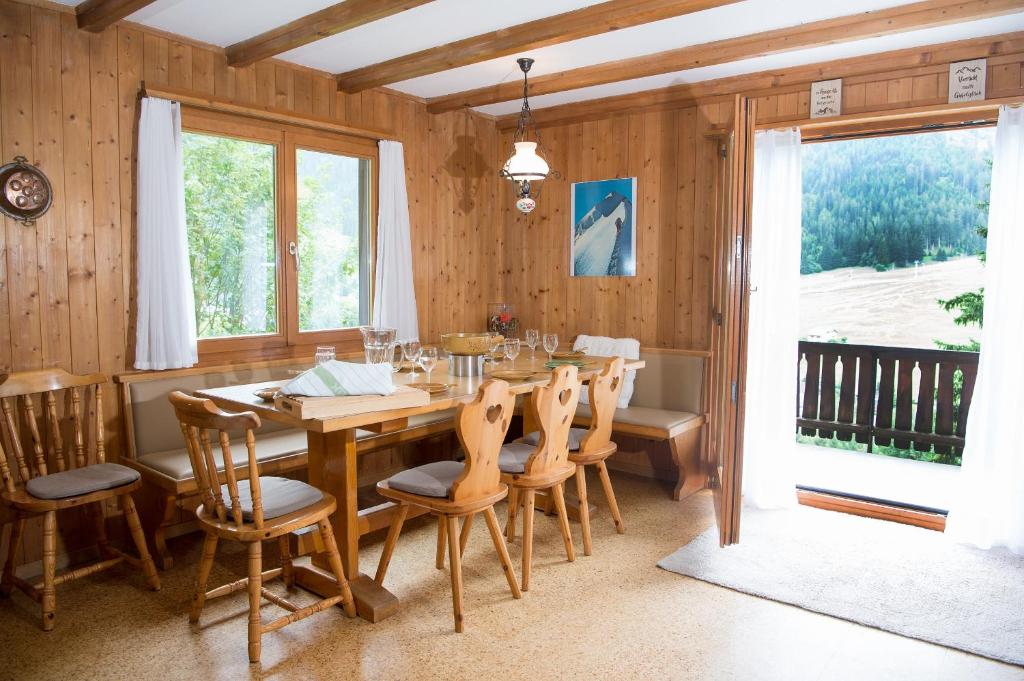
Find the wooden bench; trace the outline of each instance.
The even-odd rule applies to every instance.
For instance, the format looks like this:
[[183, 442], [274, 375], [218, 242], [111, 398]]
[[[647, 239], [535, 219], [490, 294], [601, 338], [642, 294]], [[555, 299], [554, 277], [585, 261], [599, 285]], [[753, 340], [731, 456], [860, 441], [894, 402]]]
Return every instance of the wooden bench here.
[[[153, 372], [126, 372], [115, 377], [124, 418], [126, 451], [121, 463], [140, 472], [146, 490], [160, 494], [160, 521], [150, 524], [157, 563], [167, 570], [174, 563], [166, 544], [168, 530], [176, 523], [177, 510], [184, 500], [199, 493], [180, 428], [168, 398], [169, 393], [178, 390], [190, 394], [199, 389], [266, 381], [287, 379], [293, 375], [290, 371], [308, 368], [309, 363], [295, 360], [275, 360], [267, 362]], [[257, 433], [256, 455], [263, 475], [275, 475], [304, 470], [307, 464], [307, 440], [305, 431], [288, 428], [266, 419]], [[384, 433], [360, 431], [357, 437], [359, 453], [378, 451], [454, 430], [454, 410], [411, 417], [406, 428]], [[234, 467], [240, 479], [248, 475], [247, 463], [243, 460]], [[218, 457], [219, 470], [224, 465]]]
[[[646, 367], [636, 373], [634, 392], [628, 408], [616, 409], [613, 426], [614, 433], [643, 439], [668, 442], [674, 464], [679, 471], [673, 497], [679, 500], [705, 487], [706, 475], [703, 464], [704, 434], [706, 420], [706, 370], [710, 352], [651, 348], [641, 348], [640, 358], [646, 362]], [[632, 472], [642, 472], [636, 464], [628, 462], [628, 453], [621, 451], [607, 461], [610, 468]], [[579, 425], [589, 425], [591, 417], [589, 405], [580, 404], [574, 422]]]

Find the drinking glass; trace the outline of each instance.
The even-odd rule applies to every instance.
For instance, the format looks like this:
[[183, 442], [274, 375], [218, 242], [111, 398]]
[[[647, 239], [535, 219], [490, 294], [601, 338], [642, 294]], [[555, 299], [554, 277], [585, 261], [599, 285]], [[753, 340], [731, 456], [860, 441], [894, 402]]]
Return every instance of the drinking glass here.
[[531, 360], [535, 359], [535, 349], [539, 340], [539, 331], [536, 329], [527, 329], [525, 332], [525, 344], [531, 349]]
[[429, 383], [431, 379], [431, 372], [436, 366], [439, 360], [438, 351], [437, 347], [428, 347], [423, 348], [419, 359], [419, 365], [427, 373], [427, 382]]
[[544, 349], [548, 354], [548, 362], [552, 361], [553, 357], [553, 353], [558, 349], [558, 338], [557, 334], [544, 334], [543, 339], [543, 345]]
[[490, 333], [488, 338], [489, 360], [492, 364], [496, 364], [499, 362], [495, 358], [495, 354], [501, 346], [503, 337], [500, 333]]
[[415, 377], [417, 362], [419, 361], [422, 349], [419, 339], [409, 339], [402, 342], [401, 346], [404, 359], [412, 364], [411, 377]]
[[315, 364], [319, 365], [335, 359], [335, 346], [317, 346], [315, 352], [314, 358], [315, 360]]
[[520, 353], [521, 343], [519, 338], [506, 338], [504, 342], [504, 355], [512, 362], [512, 369], [515, 369], [515, 360]]

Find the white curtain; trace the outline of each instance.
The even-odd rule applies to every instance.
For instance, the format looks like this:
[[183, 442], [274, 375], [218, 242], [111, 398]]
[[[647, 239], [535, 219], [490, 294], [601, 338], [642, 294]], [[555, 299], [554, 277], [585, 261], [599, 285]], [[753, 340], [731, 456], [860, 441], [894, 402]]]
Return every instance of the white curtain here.
[[762, 131], [755, 133], [753, 189], [750, 298], [743, 467], [743, 495], [747, 503], [759, 508], [786, 508], [796, 504], [794, 412], [796, 401], [799, 332], [798, 317], [802, 187], [800, 134], [798, 129]]
[[966, 443], [962, 459], [960, 493], [949, 513], [945, 533], [954, 540], [986, 548], [1001, 546], [1024, 555], [1024, 450], [1020, 435], [1024, 357], [1020, 346], [1024, 334], [1024, 271], [1018, 260], [1024, 249], [1024, 108], [1003, 106], [999, 113], [992, 170], [985, 276], [984, 322], [977, 379], [966, 430]]
[[192, 366], [198, 361], [194, 300], [187, 242], [184, 194], [184, 175], [181, 134], [180, 104], [147, 96], [142, 101], [138, 146], [137, 197], [138, 252], [137, 257], [137, 327], [135, 365], [136, 369], [157, 370]]
[[375, 325], [395, 328], [399, 339], [418, 338], [418, 323], [412, 267], [412, 250], [403, 147], [401, 143], [381, 140], [379, 144], [379, 207], [377, 231], [377, 255], [373, 312], [372, 318]]

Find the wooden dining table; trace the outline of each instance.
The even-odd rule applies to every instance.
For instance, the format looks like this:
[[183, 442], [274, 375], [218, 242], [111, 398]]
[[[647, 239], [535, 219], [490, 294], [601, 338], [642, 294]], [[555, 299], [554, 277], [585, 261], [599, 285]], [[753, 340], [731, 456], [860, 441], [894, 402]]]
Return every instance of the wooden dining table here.
[[[199, 390], [196, 395], [210, 399], [222, 409], [234, 412], [251, 411], [266, 419], [306, 431], [308, 444], [308, 478], [310, 484], [334, 496], [339, 504], [331, 519], [345, 570], [360, 616], [372, 622], [380, 621], [398, 610], [398, 598], [359, 570], [359, 537], [367, 531], [386, 526], [394, 504], [383, 503], [361, 514], [358, 507], [357, 448], [357, 430], [379, 433], [397, 433], [408, 427], [408, 419], [413, 416], [448, 410], [472, 400], [480, 385], [491, 377], [491, 370], [513, 368], [508, 360], [487, 370], [482, 377], [458, 377], [449, 375], [447, 361], [442, 360], [432, 372], [431, 381], [450, 384], [449, 391], [431, 396], [427, 405], [384, 411], [374, 411], [341, 416], [300, 419], [276, 408], [274, 403], [257, 397], [256, 391], [283, 385], [286, 381], [274, 381]], [[314, 593], [326, 595], [337, 593], [337, 583], [327, 569], [326, 555], [313, 551], [311, 565], [296, 564], [296, 583]], [[514, 368], [536, 370], [529, 379], [509, 382], [512, 392], [517, 395], [530, 393], [534, 387], [549, 382], [549, 370], [544, 367], [546, 358], [539, 353], [536, 358], [520, 358], [514, 363]], [[586, 364], [578, 370], [584, 382], [600, 371], [607, 358], [587, 356], [581, 360]], [[425, 374], [419, 369], [415, 374], [404, 372], [394, 374], [395, 385], [425, 380]], [[645, 367], [644, 360], [627, 360], [625, 370], [634, 371]]]

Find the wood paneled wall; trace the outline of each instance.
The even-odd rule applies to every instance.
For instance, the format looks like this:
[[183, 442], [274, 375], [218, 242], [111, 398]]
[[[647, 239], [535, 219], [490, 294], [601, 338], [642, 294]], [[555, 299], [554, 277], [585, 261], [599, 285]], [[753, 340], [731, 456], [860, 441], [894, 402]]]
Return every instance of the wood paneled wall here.
[[[731, 113], [731, 100], [672, 110], [606, 117], [599, 120], [546, 127], [541, 133], [551, 164], [563, 177], [545, 182], [535, 211], [525, 217], [514, 208], [514, 194], [504, 180], [498, 188], [503, 219], [503, 273], [506, 299], [516, 304], [522, 325], [556, 333], [568, 340], [580, 333], [639, 338], [642, 346], [705, 349], [709, 347], [713, 230], [718, 185], [716, 177], [721, 140], [709, 133], [727, 123]], [[637, 176], [635, 214], [637, 277], [569, 277], [570, 209], [570, 184], [575, 182]], [[512, 132], [502, 133], [499, 155], [502, 163], [511, 148]]]
[[142, 81], [336, 120], [352, 125], [388, 129], [405, 145], [414, 253], [415, 282], [422, 337], [432, 339], [452, 328], [482, 327], [487, 299], [497, 297], [498, 272], [486, 263], [495, 257], [494, 210], [496, 135], [493, 121], [470, 113], [430, 116], [421, 102], [379, 90], [350, 95], [336, 92], [334, 81], [324, 74], [269, 61], [238, 69], [228, 67], [222, 51], [180, 41], [124, 23], [96, 35], [76, 29], [74, 14], [7, 0], [0, 0], [0, 154], [5, 161], [22, 154], [46, 171], [54, 187], [54, 207], [32, 228], [5, 218], [0, 241], [0, 372], [59, 366], [78, 372], [101, 371], [111, 374], [125, 369], [131, 343], [134, 206], [134, 153], [139, 89]]

